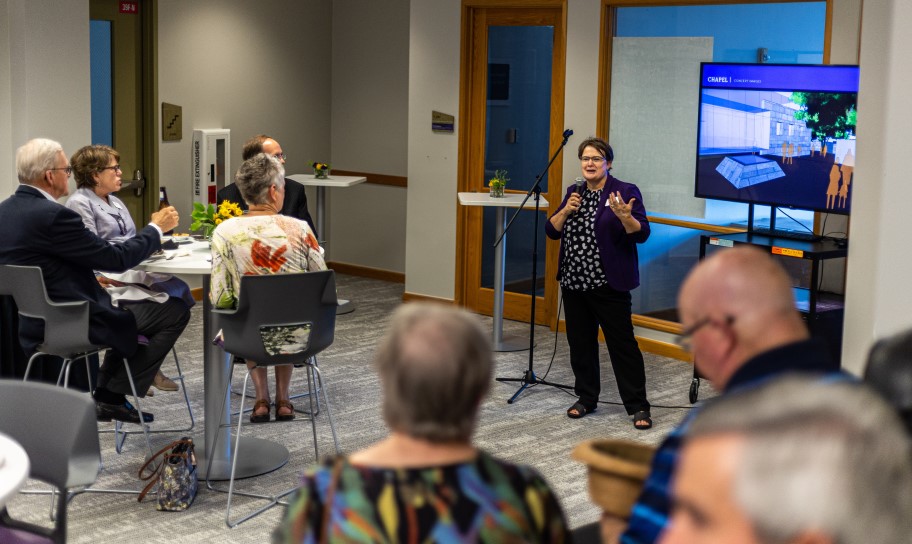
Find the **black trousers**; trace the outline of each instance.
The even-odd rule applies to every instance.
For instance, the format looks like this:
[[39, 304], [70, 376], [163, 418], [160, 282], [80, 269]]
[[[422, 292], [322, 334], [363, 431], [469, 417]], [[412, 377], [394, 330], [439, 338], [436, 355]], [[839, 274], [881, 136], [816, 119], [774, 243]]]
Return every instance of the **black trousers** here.
[[606, 285], [587, 291], [573, 291], [562, 288], [567, 335], [570, 352], [570, 361], [575, 377], [575, 391], [583, 405], [588, 408], [595, 407], [600, 395], [600, 372], [598, 338], [598, 329], [603, 330], [608, 351], [621, 399], [629, 415], [639, 411], [650, 411], [646, 393], [644, 360], [634, 336], [631, 311], [631, 294], [626, 291], [615, 291]]
[[[164, 359], [182, 333], [190, 318], [189, 308], [182, 300], [171, 297], [165, 303], [149, 302], [140, 302], [123, 305], [127, 310], [133, 313], [136, 320], [139, 333], [149, 339], [148, 345], [140, 345], [136, 353], [128, 359], [137, 392], [140, 396], [144, 396], [153, 382], [155, 376]], [[110, 348], [105, 354], [104, 361], [99, 370], [98, 386], [113, 392], [128, 395], [132, 394], [122, 356]]]

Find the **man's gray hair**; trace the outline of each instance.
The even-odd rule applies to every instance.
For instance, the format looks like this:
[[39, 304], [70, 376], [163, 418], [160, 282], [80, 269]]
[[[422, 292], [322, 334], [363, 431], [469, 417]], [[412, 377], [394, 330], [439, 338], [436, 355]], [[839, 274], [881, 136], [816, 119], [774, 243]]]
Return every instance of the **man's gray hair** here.
[[758, 537], [766, 544], [786, 543], [804, 531], [816, 530], [830, 537], [837, 544], [899, 544], [908, 542], [912, 529], [912, 449], [897, 415], [879, 396], [862, 384], [826, 378], [787, 377], [764, 386], [726, 396], [708, 405], [697, 417], [688, 431], [688, 439], [721, 434], [731, 434], [745, 438], [744, 452], [735, 476], [733, 496], [752, 523]]
[[490, 386], [493, 368], [493, 354], [487, 334], [483, 331], [476, 317], [463, 310], [438, 304], [410, 303], [399, 307], [393, 315], [389, 331], [377, 350], [374, 358], [383, 389], [383, 412], [385, 420], [392, 430], [430, 441], [469, 441], [474, 430], [478, 409]]
[[62, 145], [56, 141], [44, 138], [35, 138], [25, 143], [17, 149], [16, 158], [17, 177], [21, 183], [30, 184], [43, 177], [45, 172], [56, 167], [57, 154], [63, 152]]
[[275, 186], [280, 189], [284, 188], [285, 182], [284, 178], [285, 172], [284, 168], [276, 158], [264, 153], [260, 153], [243, 162], [236, 175], [235, 181], [240, 192], [248, 206], [266, 204], [268, 197], [269, 186]]

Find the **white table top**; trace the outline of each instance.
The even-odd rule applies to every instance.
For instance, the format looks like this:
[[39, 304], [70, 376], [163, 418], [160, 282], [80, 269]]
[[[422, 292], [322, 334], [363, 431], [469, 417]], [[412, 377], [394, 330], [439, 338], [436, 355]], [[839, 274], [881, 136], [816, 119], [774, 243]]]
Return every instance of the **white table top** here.
[[[519, 194], [509, 193], [502, 197], [495, 198], [490, 196], [488, 192], [458, 192], [459, 203], [466, 206], [478, 206], [518, 208], [526, 196], [525, 194]], [[545, 210], [549, 205], [548, 201], [542, 196], [539, 201], [541, 210]], [[523, 208], [535, 208], [535, 203], [534, 197], [530, 197]]]
[[350, 187], [367, 181], [366, 177], [352, 176], [339, 176], [331, 175], [326, 179], [316, 179], [313, 174], [294, 174], [285, 176], [306, 186], [341, 187]]
[[150, 272], [156, 272], [172, 274], [211, 275], [211, 256], [210, 247], [208, 242], [195, 241], [188, 244], [180, 244], [176, 250], [165, 250], [165, 257], [154, 257], [140, 263], [136, 268]]
[[27, 454], [20, 444], [5, 434], [0, 433], [0, 509], [13, 494], [15, 494], [28, 477], [30, 468], [30, 462]]

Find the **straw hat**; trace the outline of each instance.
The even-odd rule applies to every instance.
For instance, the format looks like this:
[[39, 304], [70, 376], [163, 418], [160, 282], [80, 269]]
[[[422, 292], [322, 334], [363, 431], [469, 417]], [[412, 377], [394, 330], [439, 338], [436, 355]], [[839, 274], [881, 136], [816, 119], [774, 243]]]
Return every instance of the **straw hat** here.
[[650, 446], [631, 441], [612, 439], [597, 439], [581, 443], [572, 451], [572, 458], [589, 466], [589, 491], [592, 501], [608, 513], [623, 518], [629, 518], [633, 505], [638, 497], [648, 474], [655, 449]]

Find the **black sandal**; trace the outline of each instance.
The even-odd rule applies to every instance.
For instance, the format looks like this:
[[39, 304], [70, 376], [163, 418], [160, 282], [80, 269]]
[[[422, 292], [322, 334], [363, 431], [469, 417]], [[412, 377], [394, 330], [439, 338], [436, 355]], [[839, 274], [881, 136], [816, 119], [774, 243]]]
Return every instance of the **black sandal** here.
[[[596, 411], [596, 407], [588, 408], [580, 402], [578, 400], [575, 404], [570, 407], [567, 411], [567, 415], [569, 418], [576, 419], [581, 418], [588, 414]], [[572, 413], [574, 410], [576, 413]]]
[[[650, 414], [648, 411], [639, 411], [634, 414], [633, 418], [634, 426], [637, 430], [647, 430], [653, 427], [653, 423], [650, 416]], [[637, 423], [645, 420], [645, 424]]]

